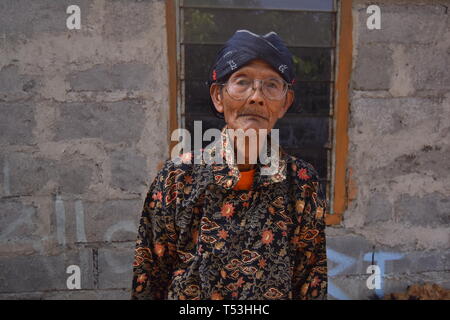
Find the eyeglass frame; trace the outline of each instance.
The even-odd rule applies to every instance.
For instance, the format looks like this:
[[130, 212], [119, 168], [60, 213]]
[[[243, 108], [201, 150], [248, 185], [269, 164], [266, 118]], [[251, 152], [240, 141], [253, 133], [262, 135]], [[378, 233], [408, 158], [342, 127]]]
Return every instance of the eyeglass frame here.
[[[240, 99], [238, 99], [232, 96], [229, 92], [227, 86], [229, 79], [225, 82], [216, 82], [215, 84], [222, 86], [224, 86], [226, 91], [230, 97], [234, 100], [238, 101], [242, 101], [247, 99], [252, 95], [254, 91], [258, 90], [257, 86], [255, 90], [255, 82], [257, 81], [261, 82], [260, 90], [261, 90], [263, 96], [268, 99], [272, 101], [279, 101], [283, 99], [286, 95], [289, 90], [293, 90], [293, 85], [281, 78], [273, 78], [267, 77], [269, 78], [261, 79], [253, 79], [252, 84], [252, 89], [247, 97]], [[262, 82], [269, 79], [273, 79], [280, 80], [285, 83], [286, 87], [285, 91], [282, 96], [278, 99], [272, 99], [266, 96], [263, 89]]]

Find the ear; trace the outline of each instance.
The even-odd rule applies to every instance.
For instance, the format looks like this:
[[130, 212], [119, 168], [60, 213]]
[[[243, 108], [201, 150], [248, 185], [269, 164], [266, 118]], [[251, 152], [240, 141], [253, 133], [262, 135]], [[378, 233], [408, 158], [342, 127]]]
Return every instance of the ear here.
[[215, 107], [218, 112], [223, 113], [224, 113], [223, 99], [222, 92], [221, 93], [222, 86], [219, 85], [214, 83], [214, 84], [211, 85], [210, 90], [210, 95]]
[[287, 111], [291, 106], [294, 100], [294, 91], [292, 90], [288, 90], [286, 94], [286, 97], [283, 106], [279, 109], [278, 118], [279, 119], [280, 119], [284, 116]]

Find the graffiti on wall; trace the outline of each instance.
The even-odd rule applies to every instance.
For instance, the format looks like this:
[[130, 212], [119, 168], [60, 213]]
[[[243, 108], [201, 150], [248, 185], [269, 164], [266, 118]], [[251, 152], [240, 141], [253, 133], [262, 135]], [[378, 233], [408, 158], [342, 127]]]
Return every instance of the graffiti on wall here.
[[[381, 298], [384, 294], [384, 282], [386, 266], [390, 261], [399, 260], [404, 258], [404, 254], [399, 252], [377, 251], [370, 251], [358, 254], [359, 258], [339, 252], [338, 248], [333, 248], [327, 247], [327, 256], [329, 263], [328, 277], [329, 275], [328, 293], [330, 298], [346, 300], [360, 298], [359, 296], [355, 296], [355, 288], [365, 286], [377, 296]], [[66, 227], [67, 214], [66, 209], [68, 200], [64, 200], [60, 195], [56, 195], [54, 202], [54, 206], [56, 223], [56, 238], [59, 245], [66, 246], [68, 240]], [[76, 230], [71, 230], [74, 234], [77, 242], [82, 243], [88, 243], [85, 230], [85, 211], [82, 200], [74, 200], [72, 204], [74, 208]], [[128, 232], [135, 233], [137, 229], [136, 223], [131, 220], [122, 220], [116, 222], [106, 228], [102, 237], [105, 242], [111, 242], [117, 232]], [[366, 267], [358, 274], [363, 276], [361, 280], [353, 280], [363, 282], [360, 284], [356, 284], [350, 288], [339, 286], [332, 278], [344, 275], [357, 275], [346, 272], [351, 268], [356, 266], [362, 266]], [[113, 273], [120, 274], [130, 271], [131, 264], [126, 262], [114, 255], [114, 252], [107, 250], [104, 254], [105, 261]], [[31, 217], [33, 213], [31, 208], [27, 208], [13, 223], [9, 224], [0, 237], [0, 241], [12, 233], [23, 223], [28, 223], [32, 224]], [[371, 266], [377, 266], [378, 273], [374, 273], [375, 286], [369, 288], [371, 272], [364, 273]], [[74, 289], [80, 287], [73, 285]]]
[[[359, 262], [356, 258], [344, 254], [327, 247], [327, 256], [328, 260], [336, 264], [333, 268], [328, 270], [329, 281], [328, 286], [328, 295], [337, 299], [344, 300], [348, 300], [356, 298], [349, 295], [348, 291], [351, 291], [347, 288], [340, 288], [335, 284], [331, 278], [335, 276], [343, 275], [345, 270], [353, 266]], [[375, 295], [381, 298], [384, 294], [384, 280], [386, 263], [389, 261], [402, 259], [405, 254], [394, 252], [388, 252], [384, 251], [376, 252], [371, 251], [363, 254], [362, 261], [367, 262], [367, 267], [373, 266], [377, 266], [379, 271], [378, 277], [376, 279], [379, 283], [379, 285], [373, 288], [369, 286], [369, 278], [373, 275], [370, 273], [367, 274], [367, 279], [362, 280], [369, 290], [374, 290]], [[374, 268], [367, 268], [367, 270], [371, 270]]]

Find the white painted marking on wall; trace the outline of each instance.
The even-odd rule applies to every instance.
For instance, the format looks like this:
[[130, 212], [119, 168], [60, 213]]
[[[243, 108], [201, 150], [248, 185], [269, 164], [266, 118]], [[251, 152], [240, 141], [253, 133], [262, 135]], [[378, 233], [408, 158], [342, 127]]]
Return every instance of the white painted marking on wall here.
[[[110, 227], [109, 227], [105, 233], [105, 241], [111, 241], [114, 233], [118, 231], [127, 231], [135, 233], [137, 228], [134, 222], [130, 220], [124, 220], [126, 221], [121, 221]], [[127, 263], [122, 263], [115, 258], [113, 253], [109, 251], [104, 251], [106, 261], [111, 268], [114, 273], [123, 273], [131, 271], [131, 263], [133, 262]]]
[[32, 224], [31, 215], [34, 213], [35, 209], [33, 208], [24, 208], [21, 215], [13, 222], [8, 224], [5, 229], [1, 231], [0, 237], [0, 241], [6, 240], [8, 236], [18, 228], [18, 226], [25, 224], [25, 223]]
[[81, 200], [76, 200], [75, 203], [76, 223], [76, 228], [77, 242], [87, 242], [86, 237], [85, 231], [84, 214], [83, 205]]
[[124, 220], [126, 221], [121, 221], [109, 227], [105, 233], [105, 240], [109, 242], [112, 241], [112, 237], [114, 233], [121, 230], [123, 231], [127, 231], [135, 233], [137, 228], [133, 221], [129, 220]]
[[8, 159], [5, 156], [4, 161], [3, 171], [4, 183], [3, 181], [4, 189], [4, 194], [6, 195], [10, 195], [10, 171]]
[[57, 229], [57, 237], [58, 243], [63, 245], [64, 246], [66, 245], [65, 226], [65, 212], [64, 203], [60, 195], [56, 195], [55, 204], [56, 223]]

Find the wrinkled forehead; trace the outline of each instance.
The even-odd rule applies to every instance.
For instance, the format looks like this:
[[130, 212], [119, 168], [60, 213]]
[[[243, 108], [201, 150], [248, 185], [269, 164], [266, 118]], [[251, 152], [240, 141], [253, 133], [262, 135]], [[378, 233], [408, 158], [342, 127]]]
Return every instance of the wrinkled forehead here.
[[230, 77], [234, 77], [242, 75], [254, 76], [257, 75], [263, 77], [271, 77], [282, 78], [280, 74], [267, 62], [261, 59], [253, 59], [234, 72], [232, 73]]

